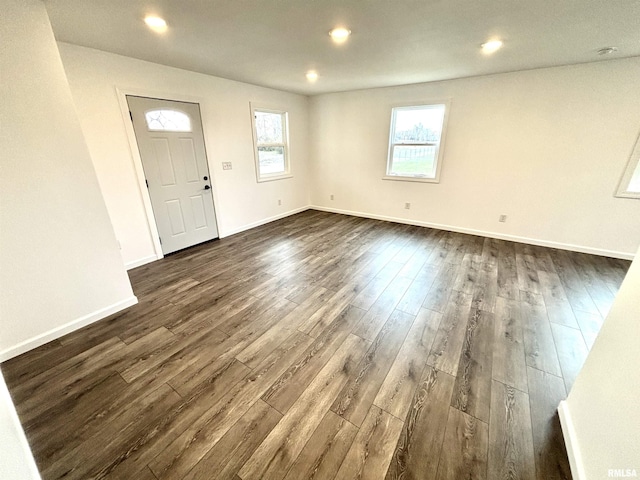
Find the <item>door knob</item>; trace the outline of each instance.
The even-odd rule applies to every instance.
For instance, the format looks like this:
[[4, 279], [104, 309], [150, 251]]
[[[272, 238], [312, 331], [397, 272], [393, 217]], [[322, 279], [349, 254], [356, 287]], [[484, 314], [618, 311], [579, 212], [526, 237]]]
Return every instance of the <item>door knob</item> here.
[[210, 185], [205, 185], [204, 188], [205, 190], [209, 190], [211, 188]]
[[204, 176], [203, 179], [203, 180], [207, 181], [208, 180], [208, 176]]

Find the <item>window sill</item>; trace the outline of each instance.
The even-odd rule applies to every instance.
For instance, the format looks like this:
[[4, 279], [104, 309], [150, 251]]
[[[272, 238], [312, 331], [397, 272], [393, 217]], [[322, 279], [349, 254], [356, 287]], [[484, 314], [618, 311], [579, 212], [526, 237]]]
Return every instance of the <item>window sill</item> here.
[[621, 192], [617, 192], [614, 196], [618, 198], [623, 198], [640, 199], [640, 192], [632, 192], [625, 191]]
[[286, 179], [291, 178], [294, 176], [292, 174], [288, 173], [286, 174], [270, 176], [265, 176], [257, 179], [257, 182], [260, 183], [272, 181]]
[[391, 176], [387, 175], [382, 177], [383, 180], [405, 181], [408, 182], [431, 183], [439, 183], [439, 179], [437, 178], [416, 177], [396, 176]]

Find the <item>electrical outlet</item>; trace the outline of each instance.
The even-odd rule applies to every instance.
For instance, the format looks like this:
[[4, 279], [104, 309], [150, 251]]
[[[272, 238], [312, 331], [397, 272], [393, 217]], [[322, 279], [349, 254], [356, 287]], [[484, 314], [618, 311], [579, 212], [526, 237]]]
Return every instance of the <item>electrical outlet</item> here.
[[507, 221], [507, 215], [506, 215], [503, 214], [499, 216], [499, 222], [504, 223]]
[[222, 162], [222, 166], [223, 170], [231, 170], [232, 168], [232, 163], [230, 162]]
[[334, 200], [334, 196], [332, 193], [330, 196], [330, 200]]
[[281, 206], [282, 204], [282, 202], [279, 198], [278, 203], [278, 205]]
[[405, 209], [410, 209], [411, 205], [408, 201], [406, 204], [405, 202]]

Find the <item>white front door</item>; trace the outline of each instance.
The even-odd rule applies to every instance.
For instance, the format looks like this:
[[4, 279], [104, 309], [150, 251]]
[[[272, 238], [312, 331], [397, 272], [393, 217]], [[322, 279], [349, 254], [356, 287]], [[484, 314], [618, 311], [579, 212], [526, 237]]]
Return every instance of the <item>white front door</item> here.
[[132, 96], [126, 96], [136, 137], [163, 252], [167, 254], [218, 237], [213, 198], [204, 142], [199, 105], [197, 104]]

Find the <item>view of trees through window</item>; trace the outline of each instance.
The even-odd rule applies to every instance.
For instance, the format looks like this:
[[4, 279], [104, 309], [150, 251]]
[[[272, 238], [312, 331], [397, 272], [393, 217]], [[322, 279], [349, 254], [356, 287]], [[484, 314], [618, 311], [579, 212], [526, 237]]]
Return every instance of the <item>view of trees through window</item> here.
[[283, 143], [282, 124], [282, 115], [278, 113], [272, 113], [256, 111], [255, 116], [257, 136], [259, 143]]
[[419, 119], [417, 124], [413, 124], [410, 129], [402, 130], [400, 131], [396, 130], [394, 139], [394, 143], [422, 143], [433, 142], [435, 143], [439, 141], [441, 134], [441, 126], [436, 130], [432, 128], [434, 126], [427, 127]]
[[287, 169], [286, 158], [286, 117], [285, 113], [262, 111], [255, 110], [254, 114], [255, 118], [255, 125], [258, 159], [259, 176], [285, 173]]
[[443, 127], [445, 105], [426, 105], [411, 107], [400, 107], [394, 108], [392, 116], [392, 130], [390, 152], [391, 156], [388, 166], [388, 175], [434, 178], [436, 173], [438, 149]]

